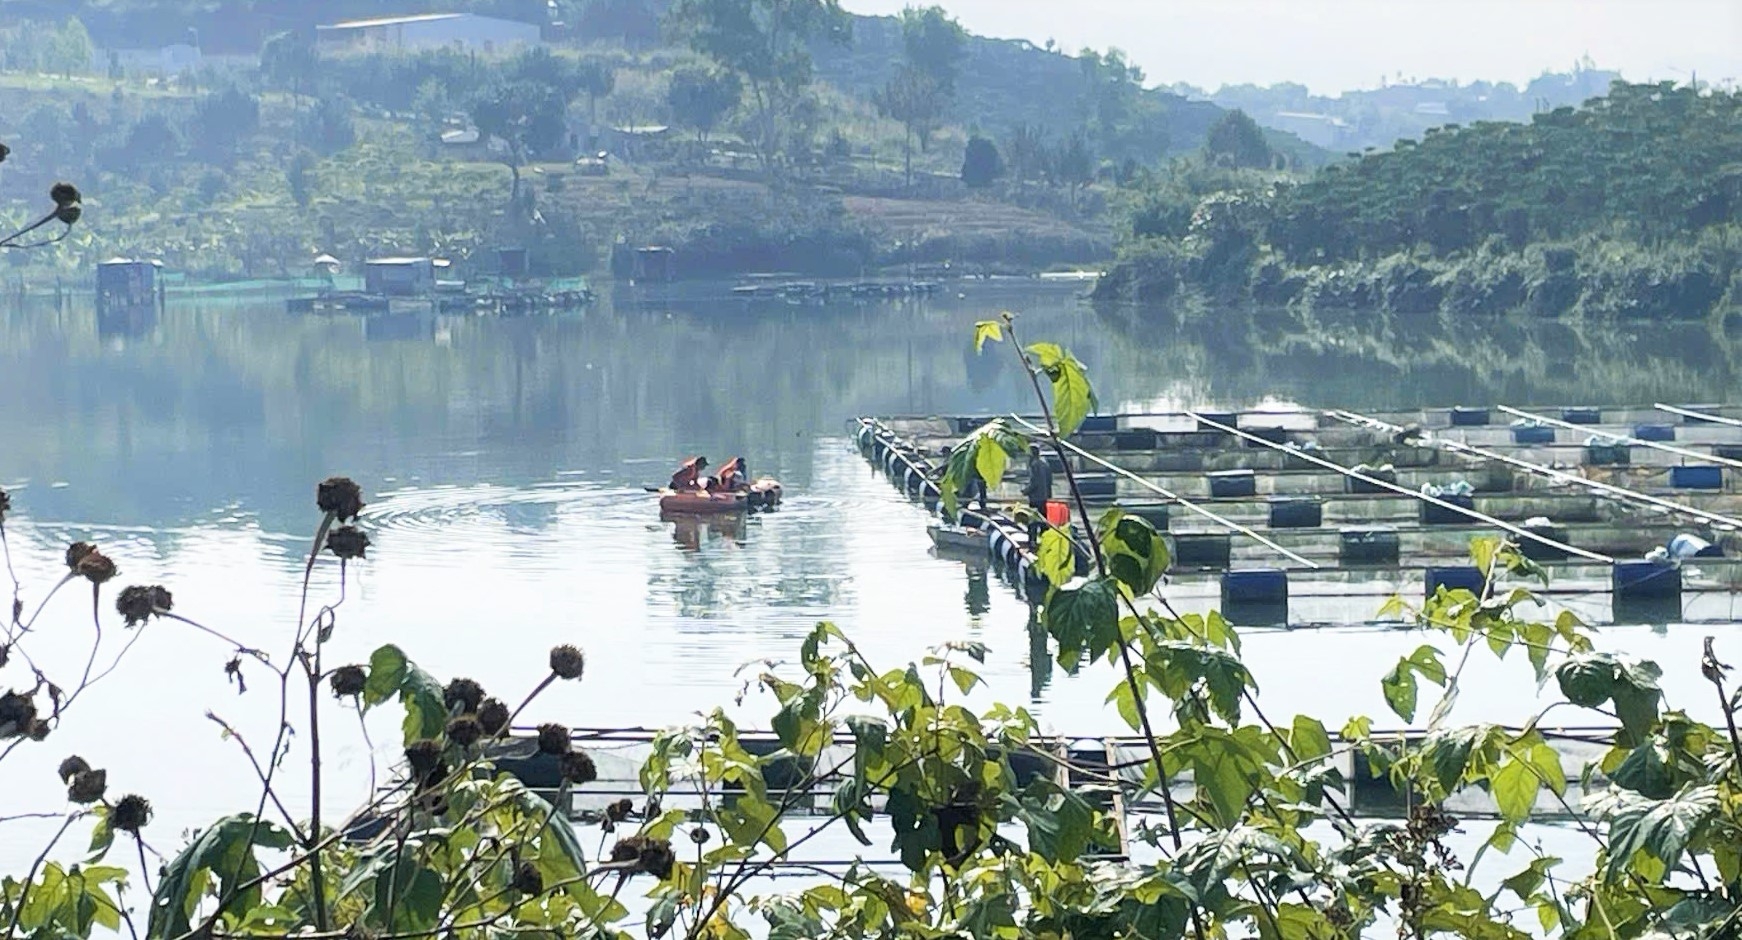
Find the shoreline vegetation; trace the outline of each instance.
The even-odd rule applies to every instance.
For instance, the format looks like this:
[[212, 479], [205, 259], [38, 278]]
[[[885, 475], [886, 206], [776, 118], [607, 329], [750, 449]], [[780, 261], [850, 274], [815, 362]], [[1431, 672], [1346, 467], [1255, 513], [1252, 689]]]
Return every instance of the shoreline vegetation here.
[[1186, 297], [1278, 308], [1331, 325], [1361, 323], [1377, 311], [1398, 317], [1517, 315], [1628, 320], [1735, 318], [1742, 316], [1742, 135], [1742, 94], [1664, 85], [1617, 84], [1601, 99], [1536, 115], [1527, 125], [1490, 122], [1447, 128], [1323, 170], [1305, 182], [1256, 173], [1194, 188], [1190, 179], [1155, 185], [1133, 197], [1116, 262], [1096, 290], [1097, 300], [1159, 303]]
[[[1174, 229], [1215, 193], [1239, 193], [1242, 213], [1270, 188], [1308, 191], [1387, 153], [1348, 160], [1190, 91], [1160, 87], [1116, 50], [1066, 50], [971, 35], [939, 8], [913, 8], [896, 17], [851, 16], [827, 0], [810, 1], [804, 30], [737, 30], [715, 2], [640, 0], [559, 3], [544, 44], [524, 51], [337, 52], [317, 46], [312, 25], [361, 14], [361, 5], [336, 0], [267, 20], [249, 4], [78, 3], [0, 28], [0, 135], [22, 151], [6, 188], [19, 193], [62, 178], [80, 180], [92, 224], [57, 251], [14, 260], [18, 278], [74, 274], [112, 256], [159, 258], [169, 270], [206, 280], [299, 277], [321, 253], [352, 263], [377, 255], [447, 256], [461, 273], [490, 273], [495, 247], [525, 246], [534, 276], [605, 274], [622, 251], [652, 244], [676, 249], [678, 277], [718, 279], [764, 272], [843, 279], [889, 273], [1024, 274], [1118, 264], [1101, 296], [1151, 300], [1188, 285], [1219, 298], [1288, 302], [1310, 293], [1319, 307], [1421, 306], [1419, 282], [1451, 277], [1436, 256], [1417, 268], [1356, 270], [1318, 285], [1299, 258], [1264, 264], [1251, 292], [1228, 290], [1233, 268], [1172, 278], [1166, 271], [1193, 258]], [[1680, 274], [1732, 249], [1723, 243], [1637, 261], [1622, 279], [1671, 279], [1643, 302], [1648, 308], [1703, 298], [1706, 282]], [[169, 73], [107, 52], [176, 25], [198, 29], [210, 55]], [[1424, 82], [1394, 93], [1446, 99], [1449, 118], [1516, 115], [1518, 100], [1485, 86]], [[1527, 270], [1447, 291], [1472, 310], [1501, 307], [1538, 266], [1558, 277], [1565, 255], [1539, 252], [1504, 262]], [[1608, 74], [1585, 69], [1531, 83], [1534, 100], [1566, 102]], [[543, 4], [455, 3], [484, 16], [547, 16]], [[1240, 90], [1268, 120], [1290, 89]], [[1366, 139], [1412, 123], [1362, 123]], [[1473, 220], [1478, 247], [1498, 222]], [[756, 63], [773, 59], [791, 66], [765, 77]], [[0, 216], [22, 216], [26, 207], [8, 203]], [[1453, 132], [1430, 131], [1421, 149]]]

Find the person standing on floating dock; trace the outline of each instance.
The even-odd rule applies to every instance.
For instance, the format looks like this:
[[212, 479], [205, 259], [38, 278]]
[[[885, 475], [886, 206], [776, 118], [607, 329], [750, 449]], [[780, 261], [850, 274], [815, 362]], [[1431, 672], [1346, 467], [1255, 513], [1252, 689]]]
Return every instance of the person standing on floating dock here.
[[1053, 490], [1053, 472], [1039, 444], [1030, 444], [1027, 471], [1029, 477], [1022, 493], [1035, 517], [1029, 523], [1030, 546], [1038, 547], [1039, 537], [1047, 523], [1046, 516], [1046, 505], [1051, 498]]

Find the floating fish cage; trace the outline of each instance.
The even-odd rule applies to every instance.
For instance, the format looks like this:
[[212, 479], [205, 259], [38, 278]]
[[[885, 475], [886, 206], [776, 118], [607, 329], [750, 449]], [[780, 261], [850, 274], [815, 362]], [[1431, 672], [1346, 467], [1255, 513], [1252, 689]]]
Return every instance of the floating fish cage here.
[[[1551, 576], [1546, 591], [1535, 581], [1502, 575], [1495, 587], [1529, 586], [1590, 622], [1631, 624], [1728, 619], [1742, 579], [1742, 406], [1655, 404], [1628, 408], [1467, 406], [1378, 414], [1343, 411], [1216, 411], [1095, 415], [1053, 457], [1055, 472], [1068, 469], [1090, 514], [1115, 506], [1142, 515], [1169, 537], [1172, 561], [1166, 591], [1174, 605], [1217, 607], [1234, 622], [1265, 626], [1367, 624], [1379, 606], [1358, 599], [1400, 596], [1418, 603], [1442, 590], [1482, 592], [1486, 577], [1470, 567], [1470, 543], [1479, 537], [1504, 537]], [[944, 452], [994, 416], [856, 418], [851, 430], [862, 453], [912, 499], [936, 510]], [[1026, 526], [998, 507], [1019, 507], [1025, 468], [1014, 460], [1008, 477], [990, 495], [993, 511], [965, 516], [949, 529], [957, 549], [975, 539], [1021, 594], [1039, 598], [1046, 588], [1036, 575]], [[1040, 417], [1007, 416], [1019, 430], [1039, 433]], [[1055, 474], [1055, 493], [1065, 498], [1066, 478]]]
[[[699, 780], [675, 780], [657, 805], [649, 805], [638, 772], [653, 750], [654, 733], [642, 728], [600, 729], [573, 728], [570, 744], [592, 757], [598, 778], [582, 788], [563, 787], [558, 759], [539, 753], [532, 729], [522, 729], [489, 751], [497, 769], [511, 774], [580, 824], [602, 823], [619, 801], [629, 800], [631, 820], [675, 809], [690, 811], [698, 821], [705, 821], [708, 807], [728, 806], [744, 792], [740, 785], [705, 785]], [[1163, 798], [1145, 779], [1146, 744], [1140, 737], [1100, 737], [1034, 736], [1020, 746], [992, 753], [1009, 761], [1017, 788], [1046, 779], [1097, 802], [1120, 823], [1118, 846], [1099, 850], [1109, 856], [1125, 855], [1128, 849], [1125, 827], [1130, 819], [1163, 811]], [[842, 733], [809, 759], [785, 750], [774, 733], [744, 730], [737, 740], [744, 751], [758, 760], [765, 789], [794, 815], [828, 816], [837, 792], [853, 775], [828, 768], [851, 767], [853, 737]], [[1545, 786], [1537, 818], [1569, 818], [1567, 807], [1580, 805], [1580, 793], [1608, 788], [1610, 782], [1599, 772], [1583, 780], [1578, 769], [1601, 758], [1614, 729], [1538, 727], [1568, 770], [1566, 800], [1560, 802]], [[1333, 757], [1327, 758], [1343, 782], [1333, 784], [1340, 802], [1352, 815], [1371, 818], [1406, 816], [1409, 799], [1384, 776], [1370, 773], [1362, 754], [1332, 733]], [[1473, 788], [1454, 794], [1447, 807], [1463, 818], [1490, 818], [1498, 815], [1491, 797]], [[1419, 746], [1423, 732], [1400, 729], [1373, 732], [1371, 740]], [[1189, 767], [1172, 776], [1170, 791], [1177, 801], [1190, 801], [1195, 787]], [[869, 807], [874, 818], [887, 810], [876, 798]], [[366, 825], [347, 826], [360, 838], [370, 835]]]

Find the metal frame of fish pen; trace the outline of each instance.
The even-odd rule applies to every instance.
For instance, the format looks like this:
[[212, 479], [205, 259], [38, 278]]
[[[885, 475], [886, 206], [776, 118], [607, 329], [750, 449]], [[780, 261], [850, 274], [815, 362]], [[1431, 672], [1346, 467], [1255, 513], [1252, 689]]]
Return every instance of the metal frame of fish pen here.
[[[1505, 464], [1554, 481], [1583, 487], [1621, 499], [1714, 524], [1742, 530], [1742, 520], [1698, 509], [1638, 491], [1567, 473], [1549, 466], [1428, 433], [1420, 439], [1447, 450]], [[1391, 433], [1400, 433], [1405, 429], [1370, 416], [1348, 411], [1331, 410], [1324, 414], [1356, 426], [1364, 426]], [[1735, 427], [1742, 427], [1742, 422], [1736, 422]]]
[[[1227, 414], [1196, 411], [1097, 416], [1085, 428], [1094, 433], [1119, 434], [1125, 422], [1162, 417], [1188, 422], [1197, 429], [1211, 431], [1258, 450], [1283, 453], [1285, 467], [1305, 464], [1362, 484], [1368, 493], [1388, 493], [1390, 498], [1433, 507], [1440, 513], [1466, 518], [1490, 531], [1504, 532], [1526, 544], [1537, 544], [1552, 552], [1551, 562], [1569, 562], [1562, 572], [1603, 578], [1604, 588], [1553, 588], [1538, 593], [1584, 596], [1613, 595], [1616, 619], [1623, 603], [1667, 620], [1680, 620], [1683, 593], [1737, 595], [1742, 587], [1732, 576], [1699, 584], [1683, 584], [1681, 564], [1664, 564], [1645, 559], [1627, 560], [1579, 546], [1553, 534], [1573, 522], [1552, 523], [1546, 530], [1535, 531], [1475, 509], [1473, 499], [1462, 505], [1365, 473], [1278, 439], [1280, 430], [1309, 435], [1326, 429], [1326, 421], [1374, 430], [1403, 431], [1404, 427], [1352, 412], [1266, 411], [1239, 412], [1230, 422]], [[1363, 592], [1337, 586], [1338, 577], [1354, 571], [1347, 562], [1328, 568], [1257, 531], [1069, 440], [1064, 449], [1084, 463], [1102, 468], [1160, 498], [1165, 506], [1176, 505], [1213, 523], [1226, 535], [1247, 538], [1294, 563], [1288, 568], [1248, 568], [1234, 562], [1231, 554], [1218, 573], [1212, 569], [1169, 573], [1176, 584], [1210, 573], [1219, 574], [1224, 604], [1253, 600], [1241, 585], [1263, 583], [1264, 601], [1281, 606], [1282, 626], [1296, 626], [1287, 621], [1287, 599], [1293, 592], [1290, 579], [1323, 580], [1330, 591], [1307, 592], [1300, 597], [1360, 596]], [[1440, 435], [1424, 434], [1417, 428], [1424, 445], [1472, 459], [1466, 466], [1446, 468], [1445, 472], [1470, 471], [1495, 463], [1558, 483], [1576, 485], [1588, 492], [1593, 505], [1649, 507], [1675, 520], [1695, 520], [1733, 535], [1742, 525], [1742, 520], [1628, 488], [1565, 473], [1549, 466], [1498, 451], [1499, 444], [1482, 448]], [[893, 476], [895, 465], [904, 467], [902, 488], [925, 499], [931, 508], [940, 494], [928, 475], [930, 461], [897, 431], [877, 418], [857, 419], [857, 441], [870, 458]], [[990, 553], [1026, 587], [1036, 588], [1032, 558], [1014, 521], [991, 514]], [[1376, 567], [1400, 578], [1407, 572], [1420, 572], [1426, 595], [1431, 596], [1439, 587], [1481, 589], [1481, 574], [1464, 564], [1405, 564], [1397, 557]], [[1487, 426], [1487, 409], [1446, 409], [1440, 428]], [[1348, 506], [1358, 505], [1354, 496], [1320, 493], [1284, 494], [1279, 490], [1271, 498], [1317, 502], [1321, 508], [1348, 498]], [[925, 419], [893, 419], [935, 424], [941, 423], [964, 435], [988, 419], [956, 417]], [[1732, 559], [1701, 558], [1699, 570], [1742, 576]], [[1598, 409], [1565, 409], [1564, 414], [1578, 413], [1585, 423], [1564, 422], [1576, 430], [1593, 430], [1591, 422], [1601, 418]], [[1269, 425], [1245, 429], [1237, 426], [1241, 415], [1293, 422], [1296, 427]], [[1429, 527], [1424, 518], [1422, 526], [1384, 530], [1423, 537], [1429, 532], [1450, 532], [1448, 526]], [[1690, 422], [1724, 424], [1716, 407], [1691, 413]], [[1522, 502], [1588, 497], [1552, 492], [1514, 496]], [[1148, 428], [1155, 436], [1149, 449], [1161, 449], [1167, 432]], [[1039, 426], [1023, 416], [1009, 416], [1032, 432]], [[1671, 530], [1660, 522], [1641, 527], [1645, 533]], [[1597, 524], [1597, 531], [1629, 528], [1618, 523]], [[1325, 534], [1322, 520], [1312, 528], [1292, 531]], [[1286, 480], [1287, 469], [1267, 472], [1279, 481]], [[1621, 409], [1623, 416], [1638, 417], [1644, 409]], [[1249, 488], [1242, 502], [1255, 503], [1259, 499]], [[1667, 612], [1665, 602], [1675, 605], [1675, 613]], [[1653, 441], [1638, 441], [1649, 448]], [[1683, 498], [1701, 498], [1697, 493]]]
[[[1123, 823], [1128, 816], [1160, 814], [1164, 803], [1143, 776], [1150, 749], [1143, 738], [1128, 735], [1041, 735], [1030, 738], [1025, 746], [995, 756], [1010, 760], [1019, 786], [1043, 777], [1098, 801], [1121, 823], [1119, 857], [1130, 851]], [[562, 788], [555, 757], [537, 754], [534, 729], [518, 728], [489, 754], [499, 769], [513, 775], [534, 792], [554, 801], [571, 819], [596, 823], [607, 817], [607, 807], [623, 799], [642, 800], [649, 796], [639, 783], [639, 762], [662, 731], [644, 727], [571, 729], [571, 742], [593, 756], [600, 778], [582, 789]], [[739, 732], [738, 743], [762, 762], [763, 785], [795, 817], [829, 816], [836, 788], [851, 772], [826, 772], [829, 765], [844, 766], [856, 739], [838, 731], [815, 759], [808, 762], [785, 750], [774, 732], [748, 729]], [[1388, 818], [1396, 816], [1404, 798], [1385, 778], [1362, 772], [1363, 764], [1350, 741], [1331, 731], [1331, 759], [1343, 774], [1342, 800], [1348, 812], [1357, 817]], [[1615, 727], [1534, 727], [1562, 757], [1569, 785], [1580, 784], [1580, 755], [1590, 758], [1609, 746]], [[685, 809], [703, 823], [707, 806], [729, 802], [744, 790], [731, 784], [706, 785], [692, 775], [672, 780], [655, 810]], [[1415, 727], [1373, 731], [1368, 740], [1385, 744], [1419, 743], [1429, 732]], [[1459, 816], [1494, 818], [1490, 798], [1466, 791]], [[1172, 789], [1177, 798], [1189, 799], [1193, 786], [1189, 771], [1174, 779]], [[1547, 817], [1572, 818], [1565, 804]], [[1511, 727], [1504, 732], [1515, 735], [1527, 729]], [[1608, 786], [1600, 772], [1593, 781]]]
[[[1704, 454], [1638, 436], [1640, 429], [1635, 429], [1635, 433], [1628, 435], [1605, 435], [1631, 447], [1638, 446], [1687, 459], [1706, 461], [1711, 465], [1742, 470], [1742, 461], [1715, 454]], [[1587, 427], [1500, 404], [1497, 409], [1523, 420], [1549, 426], [1579, 431], [1590, 430]]]

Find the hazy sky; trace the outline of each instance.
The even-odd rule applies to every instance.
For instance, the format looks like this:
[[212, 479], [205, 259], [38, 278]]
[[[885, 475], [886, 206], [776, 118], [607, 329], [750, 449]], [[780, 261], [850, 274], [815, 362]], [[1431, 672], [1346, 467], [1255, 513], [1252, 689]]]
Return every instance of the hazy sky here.
[[1383, 76], [1524, 81], [1550, 69], [1563, 71], [1587, 53], [1599, 67], [1619, 69], [1631, 80], [1653, 78], [1685, 81], [1689, 72], [1713, 81], [1742, 79], [1742, 0], [922, 0], [843, 0], [844, 6], [857, 13], [886, 14], [936, 1], [976, 33], [1043, 43], [1052, 38], [1065, 49], [1119, 47], [1146, 70], [1150, 84], [1190, 83], [1211, 88], [1225, 83], [1299, 81], [1320, 92], [1377, 86]]

